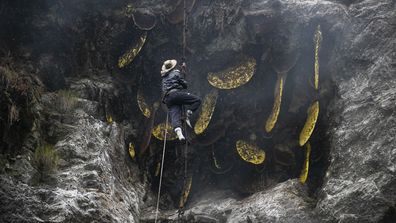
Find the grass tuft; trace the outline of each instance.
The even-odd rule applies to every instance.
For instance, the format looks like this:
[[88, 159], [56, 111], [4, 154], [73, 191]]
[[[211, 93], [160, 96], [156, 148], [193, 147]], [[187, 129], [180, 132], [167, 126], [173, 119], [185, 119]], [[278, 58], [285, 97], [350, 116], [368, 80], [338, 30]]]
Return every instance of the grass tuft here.
[[48, 175], [55, 172], [57, 170], [58, 160], [59, 160], [59, 156], [53, 145], [43, 145], [45, 146], [40, 146], [36, 148], [33, 158], [32, 163], [38, 174], [39, 178], [39, 182], [44, 182]]
[[58, 95], [57, 106], [60, 111], [65, 112], [72, 111], [70, 110], [74, 109], [77, 103], [77, 97], [78, 97], [77, 93], [74, 92], [70, 90], [60, 90], [59, 92], [58, 90]]

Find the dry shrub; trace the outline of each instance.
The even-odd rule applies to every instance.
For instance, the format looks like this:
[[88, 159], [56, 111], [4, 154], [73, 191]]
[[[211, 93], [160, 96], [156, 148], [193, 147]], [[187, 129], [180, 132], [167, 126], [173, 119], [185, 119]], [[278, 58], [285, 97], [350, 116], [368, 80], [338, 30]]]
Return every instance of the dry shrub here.
[[27, 109], [29, 113], [30, 111], [31, 105], [37, 102], [41, 96], [42, 90], [41, 86], [34, 77], [27, 73], [23, 70], [16, 72], [12, 67], [7, 65], [8, 66], [0, 66], [0, 100], [2, 107], [7, 109], [2, 110], [4, 116], [5, 114], [8, 119], [4, 119], [4, 121], [9, 121], [5, 124], [9, 127], [21, 119], [24, 119], [23, 114]]
[[8, 122], [10, 126], [15, 122], [19, 120], [19, 111], [16, 105], [14, 104], [13, 104], [9, 107], [8, 118]]
[[74, 92], [70, 90], [60, 90], [59, 92], [58, 90], [58, 95], [57, 106], [60, 111], [65, 112], [72, 111], [70, 110], [74, 109], [77, 103], [77, 94]]
[[0, 75], [6, 89], [12, 89], [19, 94], [24, 96], [28, 96], [30, 91], [32, 87], [30, 82], [31, 82], [26, 76], [22, 75], [19, 74], [10, 67], [8, 66], [4, 66], [6, 67], [0, 67]]
[[37, 171], [39, 175], [39, 181], [44, 181], [46, 176], [50, 174], [55, 172], [57, 168], [59, 158], [58, 154], [53, 145], [43, 145], [45, 146], [40, 146], [36, 148], [32, 161], [33, 166]]

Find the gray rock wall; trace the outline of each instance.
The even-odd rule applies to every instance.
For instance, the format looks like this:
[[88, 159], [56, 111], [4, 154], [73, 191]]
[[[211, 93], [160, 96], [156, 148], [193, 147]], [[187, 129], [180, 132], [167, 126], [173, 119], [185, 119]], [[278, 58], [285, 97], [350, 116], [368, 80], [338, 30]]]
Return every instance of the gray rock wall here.
[[[35, 172], [30, 162], [32, 155], [26, 154], [11, 164], [8, 171], [13, 171], [21, 177], [17, 177], [6, 174], [1, 175], [1, 197], [2, 213], [0, 218], [2, 222], [138, 222], [142, 200], [148, 187], [140, 180], [138, 168], [129, 157], [124, 138], [124, 127], [116, 122], [109, 123], [98, 118], [99, 102], [77, 97], [78, 106], [68, 112], [59, 113], [56, 94], [49, 93], [42, 96], [42, 106], [39, 110], [42, 118], [50, 117], [40, 122], [46, 123], [47, 134], [51, 135], [57, 142], [55, 146], [60, 158], [58, 168], [55, 174], [51, 174], [44, 183], [34, 183]], [[73, 89], [82, 93], [97, 86], [93, 80], [83, 80], [74, 84]], [[100, 82], [102, 90], [114, 91], [111, 79], [108, 83]]]
[[337, 87], [337, 93], [329, 112], [331, 124], [328, 134], [331, 140], [331, 161], [326, 177], [326, 181], [321, 191], [322, 196], [316, 207], [330, 219], [342, 222], [377, 222], [383, 218], [385, 212], [395, 208], [396, 194], [396, 143], [395, 139], [396, 129], [395, 121], [396, 95], [395, 65], [396, 57], [396, 29], [395, 25], [396, 15], [395, 1], [361, 1], [350, 6], [347, 11], [351, 21], [351, 30], [339, 52], [346, 61], [336, 64], [342, 67], [334, 76], [335, 83]]
[[[239, 222], [294, 222], [298, 223], [307, 222], [311, 223], [320, 221], [313, 209], [313, 200], [308, 198], [307, 189], [296, 180], [289, 180], [278, 185], [266, 191], [260, 192], [241, 200], [233, 198], [223, 198], [231, 195], [220, 191], [213, 191], [200, 198], [199, 201], [191, 205], [191, 208], [187, 210], [181, 220], [189, 222], [230, 222], [234, 223]], [[164, 212], [159, 219], [175, 221], [179, 220], [175, 212]], [[153, 222], [153, 217], [151, 213], [144, 213], [141, 218], [142, 222]]]

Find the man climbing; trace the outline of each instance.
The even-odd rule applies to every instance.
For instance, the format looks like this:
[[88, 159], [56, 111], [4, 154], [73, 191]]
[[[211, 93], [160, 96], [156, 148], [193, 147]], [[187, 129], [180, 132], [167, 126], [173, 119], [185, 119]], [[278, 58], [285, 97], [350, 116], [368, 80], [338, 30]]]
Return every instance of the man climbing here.
[[[176, 69], [177, 61], [175, 60], [166, 60], [163, 64], [161, 71], [162, 83], [163, 102], [166, 104], [169, 111], [171, 120], [171, 124], [177, 136], [180, 141], [184, 141], [185, 138], [182, 132], [181, 123], [181, 115], [183, 108], [182, 106], [188, 105], [190, 107], [186, 112], [186, 122], [191, 128], [191, 124], [189, 118], [199, 107], [201, 103], [201, 99], [197, 96], [187, 92], [187, 83], [181, 74], [180, 70]], [[185, 75], [186, 66], [184, 62], [181, 67], [181, 69]]]

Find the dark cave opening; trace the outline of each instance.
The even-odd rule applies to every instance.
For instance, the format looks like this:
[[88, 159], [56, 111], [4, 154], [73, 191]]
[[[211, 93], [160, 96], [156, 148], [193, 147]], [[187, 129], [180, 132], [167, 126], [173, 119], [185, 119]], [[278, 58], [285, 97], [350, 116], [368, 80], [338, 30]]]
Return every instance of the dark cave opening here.
[[[315, 100], [320, 100], [320, 109], [318, 121], [310, 140], [312, 147], [308, 179], [306, 183], [309, 189], [309, 195], [316, 199], [316, 192], [321, 187], [329, 162], [329, 142], [326, 134], [329, 118], [327, 107], [334, 96], [334, 88], [332, 83], [330, 70], [325, 63], [331, 56], [331, 50], [334, 36], [326, 35], [328, 27], [322, 24], [322, 31], [325, 35], [321, 48], [320, 63], [320, 90], [317, 94], [312, 88], [313, 82], [314, 58], [313, 53], [314, 45], [312, 38], [317, 24], [311, 24], [307, 29], [302, 39], [308, 41], [297, 48], [299, 57], [288, 72], [287, 80], [284, 86], [284, 94], [277, 124], [271, 133], [266, 133], [264, 129], [265, 122], [271, 111], [274, 98], [273, 94], [276, 80], [276, 72], [272, 65], [271, 51], [266, 44], [245, 45], [243, 52], [223, 52], [208, 61], [199, 61], [194, 58], [189, 60], [192, 74], [188, 78], [191, 84], [191, 91], [203, 97], [212, 87], [207, 83], [206, 74], [212, 70], [222, 70], [233, 65], [241, 55], [253, 56], [258, 62], [255, 73], [249, 82], [238, 88], [230, 90], [220, 90], [217, 104], [209, 126], [202, 135], [195, 135], [193, 129], [187, 129], [190, 140], [188, 162], [188, 176], [192, 176], [192, 187], [189, 200], [190, 204], [210, 190], [228, 191], [239, 200], [254, 193], [274, 187], [278, 183], [291, 179], [298, 178], [302, 169], [305, 157], [304, 147], [298, 145], [299, 134], [305, 122], [309, 105]], [[167, 145], [165, 160], [161, 207], [172, 209], [178, 206], [184, 183], [184, 146], [171, 140]], [[161, 159], [163, 141], [153, 138], [150, 147], [150, 155], [144, 161], [147, 166], [149, 178], [152, 183], [152, 192], [157, 193], [159, 180], [158, 169]], [[241, 159], [236, 150], [235, 143], [239, 139], [244, 139], [257, 145], [265, 151], [266, 155], [265, 161], [259, 165], [250, 164]], [[143, 88], [148, 87], [146, 96], [153, 102], [157, 100], [158, 95], [152, 93], [155, 89], [150, 82], [159, 83], [159, 78], [143, 76], [148, 80], [143, 84]], [[146, 73], [155, 74], [160, 66], [158, 61], [149, 60], [150, 65], [145, 64]], [[163, 107], [157, 111], [155, 124], [165, 121], [166, 111]], [[154, 49], [146, 49], [153, 54], [143, 54], [142, 57], [158, 58]], [[196, 70], [192, 69], [203, 63], [207, 63], [206, 67]], [[161, 47], [177, 48], [179, 46], [172, 41], [171, 45]], [[161, 36], [173, 36], [172, 32]], [[239, 56], [228, 56], [232, 53]], [[178, 55], [176, 51], [172, 55]], [[168, 58], [162, 55], [164, 59]]]
[[386, 212], [383, 217], [379, 222], [382, 223], [389, 223], [393, 222], [396, 217], [396, 207], [390, 207]]

